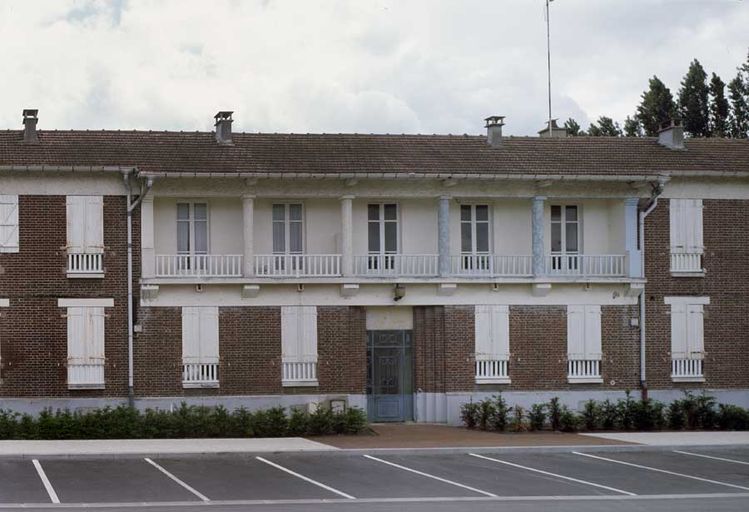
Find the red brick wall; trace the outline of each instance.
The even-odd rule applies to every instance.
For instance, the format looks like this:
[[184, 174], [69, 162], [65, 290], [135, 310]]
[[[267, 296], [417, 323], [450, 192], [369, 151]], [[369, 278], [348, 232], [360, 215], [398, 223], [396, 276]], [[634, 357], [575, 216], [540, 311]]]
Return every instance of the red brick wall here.
[[[705, 253], [704, 258], [705, 276], [692, 278], [671, 277], [670, 270], [669, 201], [664, 198], [646, 220], [646, 249], [647, 360], [647, 385], [653, 389], [678, 387], [749, 388], [749, 342], [747, 336], [749, 329], [749, 309], [746, 304], [749, 293], [749, 260], [746, 255], [749, 244], [749, 201], [735, 200], [703, 200], [703, 223]], [[681, 295], [709, 296], [711, 303], [705, 307], [704, 331], [706, 356], [704, 364], [705, 384], [674, 384], [670, 377], [670, 306], [664, 304], [664, 297]]]
[[[0, 353], [2, 357], [0, 397], [30, 397], [127, 396], [127, 271], [126, 248], [126, 198], [118, 196], [105, 196], [103, 205], [105, 254], [104, 263], [106, 272], [104, 279], [68, 279], [66, 275], [66, 196], [44, 196], [22, 195], [19, 199], [19, 253], [0, 253], [0, 297], [10, 299], [10, 307], [0, 309]], [[57, 307], [58, 298], [113, 298], [115, 307], [106, 309], [105, 334], [105, 390], [68, 390], [66, 369], [67, 345], [65, 310]], [[139, 253], [139, 218], [136, 212], [133, 223], [135, 254]], [[134, 282], [138, 280], [139, 266], [135, 257]]]
[[363, 307], [318, 307], [318, 369], [319, 393], [345, 393], [360, 394], [366, 391], [367, 358], [366, 349], [367, 344], [366, 331], [366, 315]]

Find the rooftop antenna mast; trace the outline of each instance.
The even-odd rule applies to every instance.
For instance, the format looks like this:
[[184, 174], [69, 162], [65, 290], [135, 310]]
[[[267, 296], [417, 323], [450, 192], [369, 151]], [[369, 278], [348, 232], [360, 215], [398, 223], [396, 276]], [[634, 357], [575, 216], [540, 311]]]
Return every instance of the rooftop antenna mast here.
[[548, 126], [549, 136], [552, 137], [552, 103], [551, 80], [551, 67], [550, 44], [550, 16], [549, 5], [554, 0], [545, 0], [545, 7], [547, 39], [547, 67], [548, 89]]

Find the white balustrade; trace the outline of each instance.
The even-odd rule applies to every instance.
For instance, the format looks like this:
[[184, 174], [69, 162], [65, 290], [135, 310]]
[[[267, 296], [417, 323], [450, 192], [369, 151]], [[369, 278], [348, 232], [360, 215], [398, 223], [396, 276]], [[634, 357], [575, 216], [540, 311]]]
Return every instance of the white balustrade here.
[[333, 277], [341, 275], [341, 255], [337, 254], [273, 254], [269, 255], [255, 255], [255, 271], [257, 276], [268, 277]]
[[73, 388], [80, 387], [104, 387], [104, 361], [102, 358], [101, 361], [87, 362], [75, 362], [69, 360], [67, 364], [68, 386]]
[[241, 277], [243, 270], [242, 263], [243, 255], [221, 255], [208, 254], [204, 255], [156, 255], [156, 277]]
[[183, 383], [188, 385], [215, 384], [219, 382], [218, 372], [219, 364], [218, 362], [205, 363], [184, 362], [182, 368], [182, 377]]
[[546, 271], [548, 275], [571, 276], [598, 277], [622, 277], [626, 275], [626, 255], [591, 255], [561, 254], [553, 254], [546, 257]]
[[505, 358], [500, 360], [476, 360], [475, 365], [475, 377], [477, 383], [486, 383], [499, 381], [509, 379], [509, 361]]
[[284, 385], [305, 384], [313, 384], [317, 382], [317, 362], [309, 361], [304, 362], [284, 361], [282, 364], [282, 382]]
[[703, 378], [703, 360], [700, 358], [674, 358], [672, 361], [672, 378], [676, 379], [683, 378]]
[[568, 362], [568, 379], [592, 379], [601, 377], [600, 370], [600, 360], [594, 359], [570, 359]]
[[702, 253], [678, 253], [672, 252], [671, 257], [670, 272], [703, 272], [702, 257]]
[[364, 256], [355, 256], [355, 274], [359, 276], [392, 276], [415, 277], [434, 277], [438, 275], [439, 271], [439, 256], [428, 254], [372, 254]]
[[89, 275], [103, 274], [103, 253], [78, 253], [70, 252], [67, 256], [68, 263], [67, 268], [68, 274]]
[[457, 256], [451, 256], [451, 274], [459, 276], [528, 276], [532, 275], [532, 256], [528, 255], [503, 255], [481, 254], [465, 254]]

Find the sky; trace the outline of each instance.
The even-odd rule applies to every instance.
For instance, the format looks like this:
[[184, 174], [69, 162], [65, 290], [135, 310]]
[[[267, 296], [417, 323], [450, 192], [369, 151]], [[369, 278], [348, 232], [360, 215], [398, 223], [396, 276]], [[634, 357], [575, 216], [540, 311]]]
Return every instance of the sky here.
[[[1, 0], [0, 5], [0, 36], [3, 42], [0, 88], [0, 128], [20, 129], [22, 108], [39, 108], [39, 129], [105, 129], [212, 130], [214, 114], [220, 110], [234, 110], [234, 131], [254, 132], [465, 133], [482, 134], [485, 116], [506, 115], [506, 134], [535, 135], [547, 119], [546, 32], [543, 0]], [[749, 0], [554, 0], [551, 6], [553, 116], [564, 120], [573, 116], [584, 127], [603, 114], [620, 121], [633, 112], [650, 77], [657, 74], [675, 94], [691, 60], [697, 57], [709, 73], [716, 72], [728, 83], [749, 51]]]

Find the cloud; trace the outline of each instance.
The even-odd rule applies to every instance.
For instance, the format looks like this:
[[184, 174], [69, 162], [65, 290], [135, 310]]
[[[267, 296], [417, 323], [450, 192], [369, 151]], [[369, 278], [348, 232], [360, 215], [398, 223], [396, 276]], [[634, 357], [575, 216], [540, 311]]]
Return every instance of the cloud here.
[[[213, 113], [221, 108], [235, 110], [235, 128], [246, 131], [481, 133], [486, 115], [506, 114], [509, 134], [535, 134], [547, 117], [545, 26], [541, 0], [367, 0], [238, 1], [234, 0], [45, 1], [26, 2], [19, 0], [0, 3], [0, 29], [4, 42], [4, 77], [0, 102], [0, 120], [7, 127], [20, 127], [20, 110], [26, 106], [40, 108], [40, 128], [211, 129]], [[746, 57], [749, 3], [730, 0], [630, 0], [626, 2], [559, 0], [552, 4], [552, 68], [554, 117], [575, 117], [583, 125], [605, 114], [620, 121], [633, 112], [649, 77], [657, 73], [675, 93], [691, 59], [698, 58], [709, 72], [715, 71], [728, 81]]]

